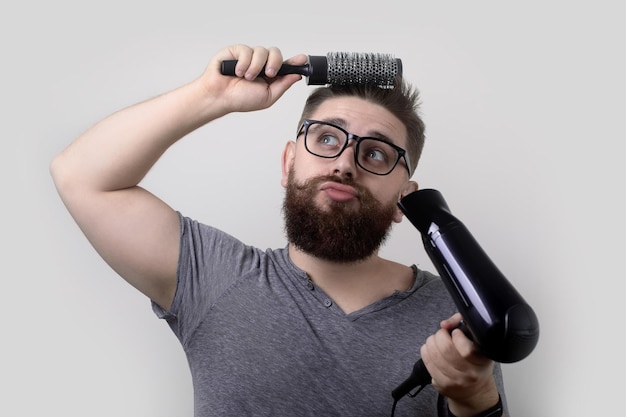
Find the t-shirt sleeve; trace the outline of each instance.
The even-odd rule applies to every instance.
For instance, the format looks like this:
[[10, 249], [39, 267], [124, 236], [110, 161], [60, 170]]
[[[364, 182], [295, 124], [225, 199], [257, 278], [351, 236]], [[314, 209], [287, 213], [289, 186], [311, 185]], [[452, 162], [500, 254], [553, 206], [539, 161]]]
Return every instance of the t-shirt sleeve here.
[[151, 306], [158, 317], [166, 320], [183, 345], [187, 342], [190, 336], [220, 297], [243, 275], [259, 265], [260, 251], [243, 243], [234, 237], [220, 230], [179, 214], [181, 227], [180, 232], [180, 250], [177, 271], [177, 283], [174, 299], [170, 309], [166, 311], [153, 302]]

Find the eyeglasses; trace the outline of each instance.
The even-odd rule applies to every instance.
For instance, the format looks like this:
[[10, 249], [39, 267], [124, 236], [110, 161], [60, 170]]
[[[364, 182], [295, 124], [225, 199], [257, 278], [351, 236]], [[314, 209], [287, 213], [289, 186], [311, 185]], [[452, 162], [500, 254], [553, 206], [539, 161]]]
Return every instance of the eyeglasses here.
[[337, 158], [347, 147], [350, 139], [357, 141], [354, 152], [356, 164], [366, 171], [376, 175], [386, 176], [393, 171], [401, 158], [402, 158], [410, 178], [411, 174], [408, 155], [404, 149], [392, 143], [382, 139], [371, 137], [361, 137], [348, 132], [344, 129], [331, 123], [322, 121], [306, 119], [299, 130], [297, 136], [304, 134], [305, 147], [308, 152], [316, 156], [324, 158]]

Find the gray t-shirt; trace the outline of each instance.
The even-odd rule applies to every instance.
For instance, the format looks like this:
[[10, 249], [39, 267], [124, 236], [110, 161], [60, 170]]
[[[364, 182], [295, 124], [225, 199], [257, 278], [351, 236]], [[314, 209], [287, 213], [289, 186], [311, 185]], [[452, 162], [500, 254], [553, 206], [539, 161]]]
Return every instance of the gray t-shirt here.
[[[286, 248], [264, 251], [244, 244], [228, 234], [181, 215], [181, 243], [176, 294], [170, 310], [166, 312], [153, 303], [156, 314], [167, 321], [181, 343], [188, 358], [194, 389], [195, 417], [290, 416], [336, 416], [347, 417], [390, 416], [393, 403], [391, 392], [409, 376], [425, 339], [439, 328], [439, 322], [457, 311], [441, 280], [433, 274], [414, 268], [416, 277], [413, 287], [405, 292], [399, 291], [356, 312], [346, 314], [291, 261]], [[395, 417], [437, 417], [437, 392], [429, 385], [415, 397], [405, 396], [397, 404]], [[500, 368], [496, 365], [496, 378], [504, 400]]]

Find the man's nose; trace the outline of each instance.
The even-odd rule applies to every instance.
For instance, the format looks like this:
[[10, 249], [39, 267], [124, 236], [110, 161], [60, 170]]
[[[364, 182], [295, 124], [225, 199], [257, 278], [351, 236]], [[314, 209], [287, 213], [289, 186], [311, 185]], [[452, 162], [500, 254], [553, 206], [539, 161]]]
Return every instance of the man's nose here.
[[358, 168], [357, 167], [355, 158], [357, 141], [350, 139], [348, 143], [341, 154], [334, 159], [334, 173], [341, 176], [344, 175], [349, 177], [353, 177], [356, 173]]

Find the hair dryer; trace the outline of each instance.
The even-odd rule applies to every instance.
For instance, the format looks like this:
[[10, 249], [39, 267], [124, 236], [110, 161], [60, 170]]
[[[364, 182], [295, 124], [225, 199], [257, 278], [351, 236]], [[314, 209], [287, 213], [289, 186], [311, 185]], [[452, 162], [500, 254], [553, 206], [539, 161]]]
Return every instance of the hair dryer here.
[[[425, 189], [413, 192], [402, 198], [397, 204], [409, 220], [420, 231], [425, 250], [433, 263], [463, 318], [461, 328], [469, 338], [473, 340], [480, 352], [496, 362], [510, 363], [522, 360], [530, 354], [538, 342], [539, 330], [539, 323], [533, 310], [490, 259], [463, 223], [454, 217], [440, 192], [433, 189]], [[415, 363], [411, 376], [392, 392], [393, 398], [397, 400], [419, 386], [430, 384], [431, 378], [421, 359]]]

